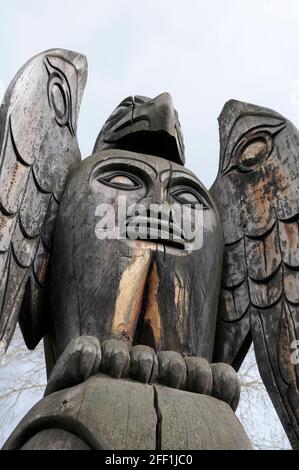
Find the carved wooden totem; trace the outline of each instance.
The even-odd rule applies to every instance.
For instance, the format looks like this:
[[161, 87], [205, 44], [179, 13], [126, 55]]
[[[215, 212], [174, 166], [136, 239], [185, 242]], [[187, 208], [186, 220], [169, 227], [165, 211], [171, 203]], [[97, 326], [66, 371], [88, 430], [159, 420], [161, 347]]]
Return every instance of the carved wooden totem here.
[[[298, 249], [296, 152], [298, 148], [298, 133], [289, 122], [274, 112], [238, 102], [228, 102], [220, 118], [221, 151], [219, 175], [209, 193], [194, 174], [185, 168], [184, 144], [178, 116], [169, 94], [164, 93], [153, 99], [140, 96], [130, 97], [122, 101], [103, 126], [91, 157], [81, 161], [76, 135], [76, 124], [87, 73], [86, 59], [79, 54], [62, 50], [49, 50], [33, 58], [20, 70], [6, 93], [0, 114], [0, 277], [0, 333], [2, 354], [6, 350], [18, 320], [28, 349], [33, 349], [44, 338], [48, 382], [44, 397], [24, 418], [5, 444], [4, 449], [224, 449], [251, 448], [250, 442], [234, 414], [239, 399], [240, 387], [235, 369], [240, 366], [253, 337], [261, 374], [293, 446], [298, 447], [298, 393], [292, 349], [298, 327], [297, 306], [297, 253]], [[111, 236], [102, 238], [103, 219]]]

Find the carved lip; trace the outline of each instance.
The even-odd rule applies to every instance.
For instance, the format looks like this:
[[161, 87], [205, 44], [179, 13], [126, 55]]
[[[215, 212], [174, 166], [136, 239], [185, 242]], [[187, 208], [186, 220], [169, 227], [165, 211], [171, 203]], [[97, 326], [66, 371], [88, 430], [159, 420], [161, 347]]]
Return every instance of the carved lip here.
[[[134, 239], [135, 231], [135, 227], [138, 232], [138, 239], [150, 241], [168, 245], [172, 245], [178, 248], [184, 249], [187, 239], [181, 227], [168, 220], [142, 216], [127, 218], [126, 225], [126, 234], [127, 238]], [[129, 235], [130, 233], [134, 236], [133, 237]]]

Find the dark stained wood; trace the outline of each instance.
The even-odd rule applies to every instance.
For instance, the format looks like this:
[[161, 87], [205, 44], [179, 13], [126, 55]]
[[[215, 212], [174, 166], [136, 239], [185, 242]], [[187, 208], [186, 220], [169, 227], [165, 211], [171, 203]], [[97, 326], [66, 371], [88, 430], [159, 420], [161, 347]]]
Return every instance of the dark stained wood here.
[[177, 113], [173, 106], [172, 98], [169, 93], [163, 93], [153, 99], [143, 96], [130, 96], [123, 100], [113, 112], [104, 125], [96, 141], [93, 153], [108, 149], [119, 149], [152, 155], [160, 156], [176, 163], [184, 165], [185, 161], [183, 137], [180, 124]]
[[[80, 153], [75, 133], [76, 123], [80, 102], [86, 79], [86, 62], [84, 56], [68, 51], [54, 49], [38, 55], [30, 60], [18, 73], [7, 90], [0, 112], [0, 188], [0, 250], [5, 257], [0, 264], [0, 357], [4, 353], [13, 334], [23, 300], [21, 327], [27, 345], [33, 347], [40, 341], [46, 330], [46, 320], [41, 313], [33, 321], [33, 316], [42, 311], [39, 289], [34, 283], [33, 267], [37, 255], [39, 259], [38, 268], [34, 270], [39, 284], [44, 284], [46, 267], [49, 258], [47, 250], [38, 249], [42, 234], [48, 243], [53, 236], [53, 208], [57, 215], [58, 204], [49, 204], [53, 197], [60, 202], [67, 177], [80, 160]], [[64, 122], [60, 121], [55, 102], [55, 92], [58, 86], [64, 101]], [[38, 308], [34, 305], [25, 305], [23, 299], [25, 290], [29, 277], [31, 278], [30, 289], [35, 290], [27, 299], [36, 300]], [[32, 328], [32, 321], [39, 323], [39, 328]], [[38, 336], [32, 337], [37, 332]]]
[[[228, 362], [238, 370], [253, 338], [258, 365], [263, 380], [293, 447], [299, 449], [299, 415], [298, 366], [292, 358], [299, 338], [299, 318], [298, 314], [299, 300], [299, 254], [298, 231], [299, 209], [299, 169], [298, 165], [299, 143], [299, 132], [288, 120], [271, 110], [253, 105], [231, 100], [225, 106], [219, 118], [220, 136], [220, 163], [218, 176], [211, 190], [220, 212], [224, 232], [225, 250], [219, 307], [214, 356], [214, 360]], [[242, 285], [243, 302], [235, 302], [236, 294]], [[246, 248], [240, 251], [239, 245]]]
[[[108, 202], [116, 205], [120, 192], [101, 183], [100, 176], [113, 164], [116, 172], [118, 166], [131, 174], [144, 174], [144, 187], [127, 193], [128, 204], [143, 203], [147, 207], [154, 199], [154, 194], [167, 185], [167, 178], [161, 183], [159, 175], [170, 173], [169, 161], [156, 157], [118, 150], [106, 150], [83, 161], [73, 173], [66, 188], [57, 221], [51, 267], [52, 340], [57, 357], [61, 354], [71, 339], [81, 334], [96, 336], [101, 342], [112, 337], [126, 341], [131, 345], [143, 343], [157, 350], [175, 351], [184, 355], [202, 356], [210, 362], [212, 358], [221, 270], [222, 246], [222, 234], [217, 212], [212, 201], [204, 212], [203, 245], [200, 249], [191, 251], [163, 245], [163, 241], [121, 240], [111, 239], [99, 240], [95, 234], [98, 219], [94, 216], [99, 205]], [[172, 163], [173, 181], [175, 186], [175, 176], [185, 178], [185, 184], [196, 185], [208, 197], [207, 191], [189, 170]], [[169, 197], [166, 190], [162, 198]], [[90, 184], [81, 184], [87, 180]]]
[[185, 360], [187, 370], [186, 371], [186, 390], [192, 392], [210, 395], [212, 394], [213, 384], [213, 375], [211, 367], [209, 363], [204, 358], [198, 357], [186, 357]]

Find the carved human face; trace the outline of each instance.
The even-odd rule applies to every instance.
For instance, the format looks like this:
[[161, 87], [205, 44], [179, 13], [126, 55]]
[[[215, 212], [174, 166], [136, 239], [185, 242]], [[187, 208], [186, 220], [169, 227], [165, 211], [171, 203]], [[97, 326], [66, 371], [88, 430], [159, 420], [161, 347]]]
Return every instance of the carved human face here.
[[[108, 150], [94, 155], [83, 161], [73, 174], [66, 189], [58, 218], [53, 259], [55, 270], [53, 285], [56, 336], [62, 343], [57, 345], [57, 350], [62, 350], [71, 329], [70, 322], [83, 334], [95, 335], [101, 340], [111, 336], [125, 339], [132, 344], [148, 344], [156, 350], [171, 350], [192, 354], [198, 354], [211, 359], [215, 328], [222, 255], [222, 234], [217, 212], [207, 190], [191, 172], [183, 167], [158, 157], [117, 150]], [[99, 206], [107, 204], [113, 207], [117, 206], [119, 196], [127, 195], [129, 207], [140, 203], [149, 208], [150, 203], [169, 203], [175, 200], [180, 205], [190, 198], [192, 212], [193, 197], [204, 205], [202, 246], [197, 249], [185, 249], [184, 240], [175, 243], [171, 239], [165, 242], [161, 234], [168, 223], [170, 234], [171, 217], [164, 221], [157, 239], [148, 239], [112, 238], [100, 239], [97, 235], [97, 226], [99, 222]], [[129, 213], [126, 222], [134, 217], [133, 213]]]
[[[203, 212], [207, 213], [205, 218], [211, 221], [215, 218], [215, 209], [208, 192], [194, 175], [188, 170], [181, 166], [160, 158], [125, 152], [115, 151], [107, 151], [102, 153], [100, 159], [93, 169], [89, 183], [92, 191], [98, 203], [95, 216], [103, 216], [97, 225], [96, 234], [102, 226], [112, 225], [111, 232], [107, 234], [111, 238], [119, 238], [120, 232], [126, 240], [134, 239], [145, 240], [187, 251], [201, 249], [203, 230]], [[118, 233], [112, 230], [117, 222]], [[107, 229], [102, 234], [106, 239]]]

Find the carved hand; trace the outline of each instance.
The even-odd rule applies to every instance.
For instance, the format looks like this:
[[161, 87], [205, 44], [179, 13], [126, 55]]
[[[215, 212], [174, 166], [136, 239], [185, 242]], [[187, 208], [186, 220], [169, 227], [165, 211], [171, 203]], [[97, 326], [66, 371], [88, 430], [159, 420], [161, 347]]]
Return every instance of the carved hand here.
[[162, 385], [201, 394], [211, 395], [226, 402], [236, 411], [240, 395], [240, 383], [236, 372], [230, 365], [223, 363], [209, 364], [206, 359], [198, 357], [184, 357], [175, 351], [161, 351], [156, 354], [151, 347], [144, 345], [136, 345], [129, 350], [128, 342], [116, 339], [110, 339], [103, 342], [101, 347], [97, 338], [90, 336], [81, 336], [71, 341], [56, 363], [51, 374], [46, 388], [45, 395], [79, 384], [91, 376], [100, 371], [115, 378], [127, 377], [145, 383], [153, 383], [158, 381]]
[[128, 345], [125, 341], [114, 339], [104, 341], [102, 351], [103, 356], [102, 371], [110, 375], [115, 378], [126, 377], [145, 383], [153, 383], [157, 381], [162, 385], [188, 391], [195, 393], [210, 395], [228, 403], [235, 412], [239, 401], [240, 393], [240, 383], [236, 372], [229, 364], [221, 363], [209, 364], [206, 359], [198, 357], [184, 357], [179, 353], [172, 351], [161, 351], [156, 354], [151, 347], [144, 345], [133, 346], [130, 352]]

